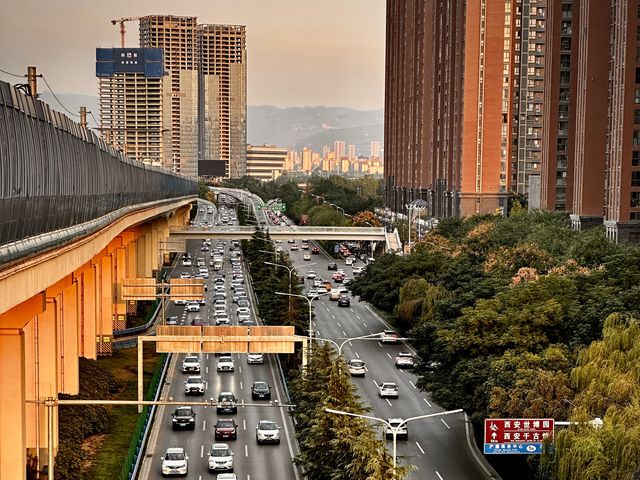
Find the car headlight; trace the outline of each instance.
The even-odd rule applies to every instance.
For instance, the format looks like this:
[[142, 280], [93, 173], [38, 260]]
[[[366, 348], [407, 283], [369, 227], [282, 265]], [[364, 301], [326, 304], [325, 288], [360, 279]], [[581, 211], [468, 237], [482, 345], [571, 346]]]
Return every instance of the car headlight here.
[[191, 423], [195, 421], [195, 419], [194, 418], [190, 418], [189, 421]]
[[173, 418], [172, 421], [172, 422], [176, 423], [174, 422], [177, 422], [177, 419], [175, 418]]

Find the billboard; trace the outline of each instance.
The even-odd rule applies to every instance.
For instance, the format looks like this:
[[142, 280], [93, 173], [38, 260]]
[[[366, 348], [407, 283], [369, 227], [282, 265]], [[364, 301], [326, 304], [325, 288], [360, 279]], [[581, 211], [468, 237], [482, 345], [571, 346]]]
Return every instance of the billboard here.
[[554, 431], [554, 419], [485, 419], [484, 442], [484, 454], [541, 454], [542, 452], [544, 441], [548, 439], [553, 439]]
[[160, 78], [164, 75], [163, 58], [163, 50], [160, 48], [96, 48], [96, 77], [111, 77], [117, 73], [138, 73], [150, 78]]
[[198, 162], [198, 176], [217, 177], [225, 177], [226, 175], [227, 166], [228, 160], [203, 160]]

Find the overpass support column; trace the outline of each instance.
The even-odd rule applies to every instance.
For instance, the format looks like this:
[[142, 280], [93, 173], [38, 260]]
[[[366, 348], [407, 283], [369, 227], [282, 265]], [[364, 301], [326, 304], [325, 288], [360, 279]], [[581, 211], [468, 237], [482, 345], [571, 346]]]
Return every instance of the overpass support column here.
[[79, 329], [78, 333], [79, 349], [80, 356], [90, 359], [97, 359], [97, 343], [96, 339], [97, 325], [97, 306], [99, 303], [97, 300], [96, 277], [96, 271], [99, 267], [95, 264], [89, 264], [88, 268], [82, 271], [79, 278], [79, 284], [80, 320], [78, 325]]
[[61, 313], [58, 326], [59, 334], [60, 362], [60, 392], [72, 395], [78, 394], [79, 388], [79, 340], [78, 336], [80, 319], [79, 314], [79, 290], [77, 281], [73, 281], [71, 285], [63, 290], [62, 295]]
[[126, 305], [121, 295], [121, 285], [122, 281], [127, 275], [126, 250], [124, 246], [124, 239], [119, 237], [110, 244], [108, 251], [111, 253], [113, 267], [112, 272], [113, 284], [112, 288], [113, 294], [112, 305], [113, 303], [113, 319], [112, 330], [120, 330], [126, 328]]
[[97, 354], [100, 356], [112, 355], [113, 319], [113, 302], [114, 298], [113, 289], [113, 257], [109, 254], [104, 254], [98, 261], [100, 268], [96, 270], [96, 282], [99, 294], [97, 299], [99, 303], [97, 315]]
[[12, 329], [0, 329], [0, 479], [26, 479], [26, 440], [25, 373], [25, 340], [23, 331], [19, 328]]

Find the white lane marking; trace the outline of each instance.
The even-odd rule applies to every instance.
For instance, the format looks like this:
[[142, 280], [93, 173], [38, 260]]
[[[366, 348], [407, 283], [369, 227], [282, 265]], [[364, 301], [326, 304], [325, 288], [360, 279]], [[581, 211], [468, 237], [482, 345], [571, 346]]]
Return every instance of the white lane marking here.
[[440, 419], [442, 422], [447, 428], [448, 429], [450, 430], [451, 429], [449, 425], [446, 423], [444, 419]]
[[[412, 381], [408, 382], [416, 389], [417, 389], [417, 387]], [[402, 369], [401, 371], [403, 371]]]
[[392, 406], [392, 405], [388, 398], [386, 400], [390, 407]]
[[317, 330], [316, 331], [317, 336], [321, 336], [320, 332], [321, 331]]
[[243, 429], [246, 430], [246, 421], [247, 420], [243, 419]]
[[443, 478], [438, 471], [435, 471], [436, 475], [438, 476], [439, 480], [444, 480]]
[[340, 327], [341, 327], [341, 326], [340, 322], [337, 322], [337, 326]]
[[381, 342], [377, 341], [379, 342], [376, 342], [381, 349], [382, 347], [382, 346]]
[[239, 368], [239, 372], [241, 375], [242, 371], [242, 366], [237, 367]]
[[242, 391], [243, 387], [243, 383], [244, 382], [240, 381], [240, 388]]
[[335, 315], [332, 313], [331, 315], [333, 319], [336, 319]]
[[355, 314], [355, 317], [360, 320], [361, 319], [359, 315], [357, 314]]
[[207, 430], [206, 429], [206, 420], [203, 420], [203, 431]]
[[429, 401], [425, 398], [422, 399], [427, 403], [427, 405], [431, 408], [432, 406]]
[[366, 328], [368, 328], [365, 322], [363, 322], [363, 326]]
[[248, 457], [248, 447], [245, 443], [244, 449], [245, 447], [245, 457]]
[[389, 358], [392, 359], [391, 355], [387, 352], [388, 353], [386, 353]]
[[204, 445], [201, 445], [201, 458], [203, 458], [204, 454]]
[[342, 331], [343, 336], [346, 337], [346, 332], [344, 331]]
[[209, 368], [207, 365], [206, 370], [207, 375], [209, 372]]
[[207, 361], [209, 359], [209, 355], [207, 352], [206, 357]]
[[355, 356], [358, 358], [360, 358], [359, 354], [356, 352], [354, 352]]
[[422, 448], [418, 442], [415, 442], [417, 446], [424, 456], [425, 452]]
[[349, 309], [353, 314], [354, 312], [352, 308]]

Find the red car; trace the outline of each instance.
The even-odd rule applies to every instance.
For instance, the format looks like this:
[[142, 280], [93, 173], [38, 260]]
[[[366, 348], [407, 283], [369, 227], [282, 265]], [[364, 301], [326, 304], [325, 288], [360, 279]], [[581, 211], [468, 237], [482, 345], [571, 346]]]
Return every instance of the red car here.
[[342, 282], [344, 278], [344, 276], [340, 273], [336, 272], [332, 274], [332, 279], [337, 282]]
[[312, 254], [318, 254], [320, 253], [320, 249], [317, 247], [313, 247], [311, 251]]

